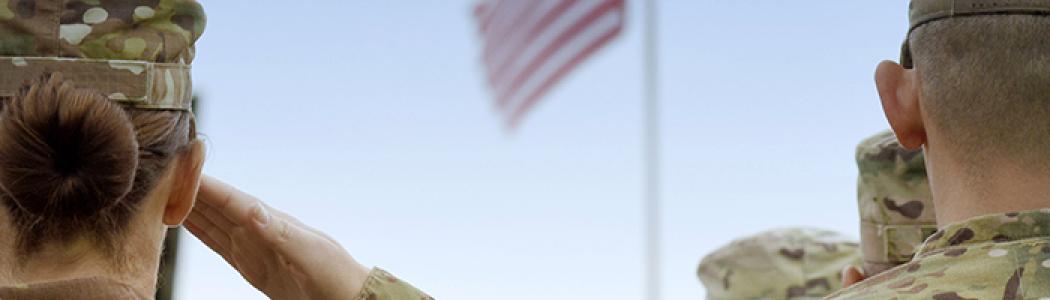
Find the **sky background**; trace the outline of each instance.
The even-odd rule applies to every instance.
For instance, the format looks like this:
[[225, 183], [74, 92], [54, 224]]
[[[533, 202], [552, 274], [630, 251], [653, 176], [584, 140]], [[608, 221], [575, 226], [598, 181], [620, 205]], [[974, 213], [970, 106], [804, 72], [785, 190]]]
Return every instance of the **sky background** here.
[[[440, 299], [643, 299], [642, 2], [628, 0], [627, 24], [622, 35], [555, 88], [512, 135], [504, 130], [484, 82], [471, 0], [363, 1], [333, 0], [289, 1], [259, 0], [248, 4], [235, 1], [203, 1], [209, 14], [209, 27], [200, 42], [194, 69], [196, 91], [203, 97], [200, 122], [210, 148], [205, 171], [256, 195], [337, 239], [362, 263], [384, 267]], [[665, 299], [703, 299], [704, 291], [694, 273], [701, 256], [738, 237], [781, 226], [819, 226], [857, 237], [855, 144], [886, 127], [873, 85], [873, 69], [881, 59], [896, 59], [907, 27], [905, 1], [726, 1], [666, 0], [659, 3], [664, 178], [663, 287]], [[186, 234], [182, 244], [176, 295], [181, 299], [265, 299], [216, 255]]]

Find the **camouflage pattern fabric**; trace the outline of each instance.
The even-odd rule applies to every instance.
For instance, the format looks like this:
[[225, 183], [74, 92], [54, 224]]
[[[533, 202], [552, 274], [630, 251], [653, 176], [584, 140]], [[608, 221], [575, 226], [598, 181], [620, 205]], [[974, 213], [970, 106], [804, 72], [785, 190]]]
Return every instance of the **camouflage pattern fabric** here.
[[[0, 98], [11, 96], [26, 80], [39, 76], [46, 72], [61, 72], [78, 87], [96, 89], [111, 100], [140, 109], [170, 109], [189, 110], [192, 102], [190, 67], [195, 55], [195, 42], [202, 36], [206, 23], [206, 16], [200, 4], [194, 0], [0, 0]], [[360, 298], [369, 300], [384, 299], [431, 299], [421, 292], [381, 270], [372, 271]]]
[[150, 63], [139, 61], [126, 61], [82, 59], [19, 57], [0, 57], [0, 97], [13, 97], [23, 84], [48, 72], [60, 71], [66, 79], [79, 88], [87, 88], [97, 91], [111, 100], [140, 109], [190, 110], [192, 106], [192, 88], [190, 80], [190, 69], [188, 65], [172, 63]]
[[[970, 219], [946, 226], [934, 234], [920, 246], [918, 252], [911, 262], [882, 273], [832, 295], [827, 299], [1050, 299], [1050, 215], [1050, 210], [1043, 210], [989, 215]], [[912, 29], [923, 24], [959, 16], [1046, 13], [1050, 4], [1046, 1], [1009, 1], [975, 0], [959, 1], [913, 0], [910, 5]], [[901, 57], [904, 67], [910, 67], [907, 40]]]
[[933, 235], [922, 247], [913, 261], [868, 279], [832, 295], [828, 299], [1043, 299], [1050, 297], [1050, 230], [1050, 209], [1043, 210], [1001, 214], [979, 217], [947, 226]]
[[860, 264], [858, 244], [832, 231], [798, 228], [768, 231], [736, 241], [706, 256], [699, 266], [698, 274], [707, 291], [707, 300], [753, 299], [789, 299], [793, 300], [818, 299], [841, 288], [841, 271], [844, 266]]
[[354, 300], [400, 300], [404, 299], [419, 300], [433, 300], [433, 298], [420, 291], [409, 284], [395, 277], [386, 271], [375, 267], [370, 274], [360, 294]]
[[[787, 263], [767, 264], [771, 266], [762, 268], [754, 261], [769, 254], [756, 255], [754, 250], [746, 250], [742, 248], [777, 247], [786, 241], [799, 241], [818, 240], [820, 236], [836, 236], [828, 231], [793, 229], [771, 231], [737, 241], [706, 257], [699, 270], [701, 280], [709, 292], [708, 299], [817, 299], [840, 289], [841, 278], [838, 273], [846, 265], [856, 265], [864, 256], [864, 273], [870, 276], [910, 261], [918, 246], [937, 230], [922, 151], [903, 149], [891, 131], [884, 131], [862, 141], [857, 148], [858, 180], [858, 200], [862, 231], [860, 248], [840, 237], [836, 237], [842, 245], [839, 249], [852, 249], [853, 253], [844, 253], [843, 259], [807, 260], [811, 265], [826, 264], [807, 268], [825, 270], [825, 274], [817, 277], [828, 278], [828, 289], [814, 281], [803, 297], [798, 295], [802, 290], [795, 270], [797, 266]], [[735, 264], [756, 266], [753, 272], [729, 271]], [[774, 275], [782, 273], [796, 274], [789, 276]], [[794, 288], [794, 293], [784, 292]]]
[[189, 110], [192, 94], [189, 66], [193, 60], [195, 52], [194, 43], [204, 32], [206, 20], [202, 7], [195, 0], [0, 0], [0, 68], [4, 75], [0, 98], [14, 93], [10, 86], [20, 84], [45, 72], [62, 72], [79, 87], [97, 89], [112, 100], [141, 109], [170, 109]]
[[937, 230], [933, 203], [926, 172], [924, 157], [921, 150], [912, 150], [904, 149], [891, 131], [886, 131], [865, 140], [858, 146], [856, 158], [859, 171], [858, 182], [858, 204], [861, 226], [861, 242], [866, 274], [873, 275], [903, 263], [910, 261], [920, 244]]
[[31, 57], [57, 57], [147, 61], [153, 62], [191, 64], [194, 54], [194, 43], [202, 35], [207, 21], [203, 9], [196, 0], [0, 0], [0, 56]]

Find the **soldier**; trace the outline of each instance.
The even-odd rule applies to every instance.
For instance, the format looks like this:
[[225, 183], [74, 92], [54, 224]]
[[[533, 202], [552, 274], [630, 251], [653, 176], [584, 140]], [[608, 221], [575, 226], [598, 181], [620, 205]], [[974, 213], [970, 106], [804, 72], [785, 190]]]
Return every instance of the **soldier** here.
[[866, 139], [858, 146], [856, 157], [859, 172], [858, 181], [858, 205], [860, 217], [862, 255], [864, 263], [862, 273], [856, 275], [874, 275], [911, 260], [918, 246], [928, 237], [936, 231], [935, 213], [926, 172], [924, 155], [921, 150], [911, 150], [903, 148], [891, 131], [886, 131]]
[[876, 82], [885, 113], [902, 145], [909, 148], [924, 147], [939, 230], [922, 244], [911, 262], [887, 271], [831, 295], [829, 299], [1043, 299], [1050, 297], [1050, 208], [1050, 156], [1045, 155], [1050, 149], [1050, 63], [1047, 59], [1050, 45], [1046, 38], [1050, 33], [1050, 0], [1021, 1], [975, 0], [966, 1], [912, 0], [910, 7], [910, 32], [903, 49], [901, 63], [882, 62], [876, 70]]
[[[861, 246], [836, 233], [824, 230], [795, 228], [769, 231], [735, 241], [705, 257], [699, 266], [698, 274], [708, 293], [707, 299], [817, 299], [862, 279], [908, 261], [917, 246], [936, 229], [922, 152], [903, 149], [889, 130], [864, 140], [857, 148], [858, 180], [858, 205], [861, 218]], [[863, 272], [854, 269], [863, 262]], [[849, 268], [846, 274], [839, 273], [844, 267]]]
[[708, 300], [779, 299], [801, 300], [806, 299], [818, 299], [841, 288], [841, 271], [843, 267], [861, 263], [858, 244], [832, 231], [803, 228], [789, 228], [768, 231], [734, 241], [703, 258], [698, 269], [698, 276], [706, 289]]
[[[125, 243], [160, 248], [141, 238], [142, 226], [129, 225], [128, 216], [142, 216], [150, 197], [145, 196], [164, 173], [165, 166], [177, 164], [174, 160], [191, 161], [197, 150], [203, 156], [189, 105], [191, 92], [189, 70], [194, 57], [193, 45], [205, 28], [205, 18], [195, 1], [25, 1], [0, 0], [0, 105], [3, 109], [3, 147], [0, 162], [4, 207], [18, 206], [18, 211], [5, 211], [3, 234], [17, 232], [17, 255], [22, 267], [5, 262], [1, 285], [8, 286], [30, 278], [36, 282], [90, 274], [98, 277], [79, 282], [58, 280], [41, 285], [0, 288], [0, 298], [9, 299], [97, 297], [101, 298], [150, 297], [157, 282], [155, 254], [125, 249]], [[50, 275], [36, 278], [29, 269], [48, 269], [45, 265], [28, 266], [41, 257], [40, 248], [70, 246], [70, 253], [78, 253], [76, 259], [66, 261], [58, 255], [40, 261], [58, 262]], [[113, 198], [100, 191], [120, 189], [124, 178], [131, 182], [126, 194], [113, 201], [121, 207], [100, 209], [91, 202]], [[130, 265], [120, 273], [101, 269], [79, 270], [75, 267], [98, 263], [90, 250], [101, 250], [104, 265]], [[134, 142], [132, 151], [113, 149], [115, 141]], [[46, 201], [25, 193], [25, 189], [48, 194]], [[59, 135], [60, 143], [43, 145], [31, 142], [51, 139]], [[178, 172], [186, 182], [195, 179], [194, 172]], [[65, 182], [67, 190], [50, 183]], [[92, 239], [91, 247], [77, 242]], [[194, 197], [172, 197], [192, 202]], [[5, 241], [2, 252], [12, 251]], [[133, 176], [114, 176], [129, 171]], [[56, 165], [66, 169], [55, 173]]]
[[[192, 111], [190, 69], [195, 53], [195, 43], [205, 29], [206, 17], [196, 0], [0, 0], [0, 137], [0, 221], [4, 225], [0, 233], [0, 299], [145, 299], [153, 295], [164, 227], [177, 225], [189, 215], [190, 230], [235, 266], [248, 281], [273, 299], [430, 299], [426, 295], [381, 270], [364, 268], [329, 237], [211, 178], [199, 180], [204, 147], [196, 135]], [[200, 208], [190, 212], [200, 183]]]

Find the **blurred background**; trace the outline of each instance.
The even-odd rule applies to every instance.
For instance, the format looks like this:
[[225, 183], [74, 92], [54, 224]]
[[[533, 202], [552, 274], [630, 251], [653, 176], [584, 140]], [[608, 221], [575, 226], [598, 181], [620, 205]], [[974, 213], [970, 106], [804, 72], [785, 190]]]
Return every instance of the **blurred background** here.
[[[506, 131], [486, 83], [472, 0], [369, 1], [321, 0], [296, 2], [261, 0], [251, 2], [203, 1], [209, 15], [209, 27], [199, 44], [194, 70], [202, 127], [210, 146], [206, 172], [234, 184], [333, 236], [362, 263], [384, 267], [440, 299], [642, 299], [644, 294], [642, 1], [627, 1], [625, 28], [619, 37], [581, 65], [546, 96], [515, 131]], [[881, 59], [895, 59], [907, 28], [905, 3], [890, 1], [721, 1], [658, 0], [663, 155], [662, 288], [665, 299], [703, 299], [704, 292], [694, 273], [701, 256], [735, 238], [774, 227], [803, 225], [827, 228], [857, 236], [855, 145], [864, 137], [886, 128], [873, 86], [873, 69]], [[215, 253], [183, 232], [174, 294], [179, 299], [264, 299]]]

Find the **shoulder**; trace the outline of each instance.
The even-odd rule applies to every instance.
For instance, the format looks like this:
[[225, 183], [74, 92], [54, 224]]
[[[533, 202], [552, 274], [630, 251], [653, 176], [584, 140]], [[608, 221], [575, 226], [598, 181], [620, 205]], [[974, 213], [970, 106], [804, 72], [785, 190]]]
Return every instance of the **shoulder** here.
[[[827, 299], [989, 299], [995, 298], [1024, 299], [1024, 295], [1033, 295], [1037, 293], [1050, 292], [1050, 288], [1040, 288], [1050, 283], [1050, 250], [1045, 239], [1036, 241], [1021, 241], [1003, 244], [987, 243], [964, 247], [947, 248], [941, 251], [926, 254], [913, 261], [872, 277], [862, 282], [831, 295]], [[1045, 291], [1035, 291], [1034, 288], [1045, 289]], [[1021, 286], [1030, 287], [1022, 291]]]

